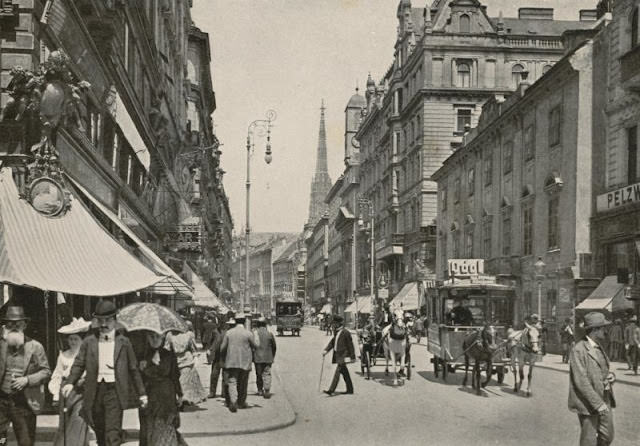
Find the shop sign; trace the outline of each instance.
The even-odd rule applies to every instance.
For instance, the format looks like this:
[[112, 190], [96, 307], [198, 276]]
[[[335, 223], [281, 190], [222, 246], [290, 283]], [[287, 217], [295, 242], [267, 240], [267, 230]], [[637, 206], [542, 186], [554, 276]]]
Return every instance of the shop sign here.
[[165, 236], [165, 243], [170, 249], [174, 249], [180, 251], [201, 252], [201, 225], [178, 225], [175, 231], [168, 231]]
[[466, 276], [482, 274], [484, 273], [484, 259], [448, 259], [448, 268], [450, 276]]
[[640, 183], [636, 183], [604, 194], [598, 195], [596, 200], [597, 212], [604, 212], [613, 210], [630, 204], [640, 202]]
[[381, 299], [388, 299], [389, 295], [389, 291], [388, 288], [382, 288], [378, 289], [378, 298]]

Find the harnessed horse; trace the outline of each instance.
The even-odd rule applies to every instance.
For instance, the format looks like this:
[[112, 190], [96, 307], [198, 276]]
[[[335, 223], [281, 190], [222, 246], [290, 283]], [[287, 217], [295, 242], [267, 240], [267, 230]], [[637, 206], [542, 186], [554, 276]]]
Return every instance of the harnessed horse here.
[[400, 362], [400, 375], [404, 377], [406, 349], [408, 342], [408, 333], [406, 325], [403, 318], [403, 311], [397, 310], [394, 314], [392, 323], [383, 329], [383, 345], [385, 356], [385, 374], [388, 374], [389, 368], [389, 359], [392, 363], [394, 376], [393, 384], [398, 386], [398, 375], [396, 367], [397, 357]]
[[[521, 388], [524, 378], [524, 370], [525, 364], [529, 366], [527, 377], [527, 388], [525, 393], [527, 397], [531, 396], [531, 385], [533, 369], [538, 358], [539, 353], [540, 333], [537, 327], [525, 323], [525, 329], [517, 331], [509, 329], [507, 334], [511, 356], [511, 366], [514, 376], [514, 392], [517, 393]], [[518, 368], [518, 373], [516, 373], [516, 363]], [[518, 381], [518, 374], [521, 379]]]
[[[472, 388], [476, 389], [477, 396], [481, 394], [481, 388], [485, 388], [491, 379], [493, 368], [492, 362], [493, 355], [498, 347], [496, 344], [496, 331], [494, 326], [486, 324], [482, 330], [473, 332], [466, 337], [463, 342], [463, 347], [465, 359], [465, 375], [463, 381], [463, 386], [466, 386], [470, 358], [474, 358], [474, 364], [472, 372]], [[481, 383], [481, 363], [486, 361], [486, 381]]]

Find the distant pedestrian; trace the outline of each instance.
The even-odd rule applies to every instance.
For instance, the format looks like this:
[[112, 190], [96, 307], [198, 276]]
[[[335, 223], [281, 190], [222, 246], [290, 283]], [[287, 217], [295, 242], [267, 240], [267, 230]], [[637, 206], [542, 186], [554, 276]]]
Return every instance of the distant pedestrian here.
[[244, 327], [246, 316], [242, 313], [238, 313], [235, 318], [236, 325], [225, 333], [221, 346], [221, 350], [226, 351], [225, 368], [228, 378], [227, 382], [230, 402], [229, 409], [232, 412], [236, 412], [238, 408], [244, 409], [248, 407], [246, 403], [248, 382], [248, 378], [252, 362], [252, 349], [258, 348], [258, 342], [253, 333], [248, 330]]
[[614, 427], [612, 410], [615, 406], [615, 400], [612, 386], [616, 376], [609, 371], [609, 360], [601, 344], [606, 338], [606, 328], [610, 323], [601, 312], [589, 312], [584, 318], [585, 337], [576, 343], [570, 354], [570, 380], [568, 406], [570, 410], [577, 413], [581, 429], [580, 440], [580, 446], [608, 446], [614, 440]]
[[624, 331], [621, 319], [615, 319], [614, 324], [610, 327], [609, 334], [609, 356], [610, 360], [615, 361], [620, 360], [623, 356], [622, 352], [624, 348]]
[[637, 320], [637, 316], [633, 315], [625, 326], [624, 337], [626, 356], [629, 370], [633, 370], [637, 374], [640, 351], [640, 340], [636, 340], [640, 335]]
[[192, 330], [191, 322], [187, 321], [188, 331], [180, 334], [167, 336], [167, 342], [176, 354], [180, 373], [180, 382], [183, 394], [182, 401], [183, 405], [197, 405], [206, 400], [207, 394], [201, 382], [199, 375], [195, 366], [195, 355], [197, 350], [194, 332]]
[[36, 416], [42, 410], [44, 402], [44, 393], [40, 388], [51, 374], [44, 348], [40, 343], [24, 335], [28, 319], [25, 315], [23, 307], [19, 306], [8, 306], [3, 320], [4, 328], [3, 336], [0, 340], [0, 444], [7, 444], [7, 435], [9, 424], [13, 424], [13, 430], [19, 446], [31, 446], [35, 444], [36, 436]]
[[337, 364], [331, 384], [328, 390], [323, 391], [329, 396], [333, 395], [337, 386], [341, 374], [347, 387], [345, 394], [353, 394], [354, 390], [350, 375], [347, 366], [347, 358], [349, 358], [351, 363], [355, 361], [355, 352], [351, 334], [344, 326], [344, 319], [338, 315], [334, 315], [333, 320], [335, 328], [335, 333], [329, 343], [325, 348], [323, 352], [323, 357], [331, 350], [333, 350], [332, 363]]
[[259, 339], [258, 346], [253, 353], [253, 360], [255, 365], [256, 381], [258, 394], [269, 400], [271, 396], [271, 369], [276, 353], [276, 340], [272, 333], [267, 329], [265, 317], [260, 317], [257, 321], [256, 337]]
[[569, 358], [570, 352], [573, 347], [575, 340], [574, 331], [572, 326], [572, 322], [570, 318], [566, 318], [562, 327], [560, 335], [561, 339], [562, 349], [562, 363], [569, 363]]
[[330, 335], [332, 334], [333, 318], [334, 317], [330, 314], [326, 314], [324, 319], [325, 325], [325, 335], [329, 336]]
[[[213, 319], [207, 316], [203, 325], [203, 329], [201, 341], [202, 345], [203, 351], [208, 352], [214, 340], [216, 333], [218, 330], [217, 324], [213, 320]], [[211, 362], [210, 361], [209, 355], [207, 355], [207, 363]]]
[[133, 348], [128, 338], [116, 328], [117, 307], [111, 301], [101, 300], [97, 305], [94, 316], [100, 330], [85, 337], [67, 379], [63, 381], [62, 396], [68, 398], [85, 373], [84, 383], [82, 416], [95, 432], [99, 446], [118, 446], [122, 443], [121, 434], [124, 410], [135, 407], [134, 401], [138, 399], [140, 407], [145, 408], [148, 401]]
[[[208, 398], [216, 398], [217, 386], [224, 364], [224, 357], [222, 354], [220, 349], [224, 335], [226, 331], [226, 327], [220, 327], [224, 329], [220, 331], [216, 329], [211, 346], [210, 347], [208, 353], [211, 360], [211, 368], [209, 392]], [[221, 394], [224, 396], [224, 382], [223, 382]]]

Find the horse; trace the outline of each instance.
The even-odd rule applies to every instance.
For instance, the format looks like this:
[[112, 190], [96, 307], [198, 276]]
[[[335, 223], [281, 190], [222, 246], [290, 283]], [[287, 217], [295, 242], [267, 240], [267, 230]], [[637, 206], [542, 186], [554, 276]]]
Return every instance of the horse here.
[[391, 360], [393, 367], [394, 379], [393, 384], [398, 386], [398, 375], [396, 367], [396, 363], [399, 358], [400, 364], [400, 376], [404, 376], [405, 364], [405, 360], [408, 342], [408, 331], [403, 318], [403, 312], [399, 310], [394, 313], [393, 322], [383, 329], [383, 345], [385, 357], [385, 374], [388, 375], [389, 371], [389, 360]]
[[[463, 348], [465, 359], [465, 374], [462, 386], [466, 386], [470, 358], [474, 358], [474, 364], [472, 372], [472, 387], [476, 389], [477, 395], [481, 395], [481, 388], [486, 387], [490, 380], [492, 375], [492, 366], [493, 356], [498, 347], [496, 344], [496, 331], [494, 326], [486, 323], [482, 330], [473, 332], [466, 336], [463, 342]], [[486, 361], [486, 381], [481, 383], [481, 363]]]
[[[540, 350], [540, 333], [537, 327], [525, 323], [525, 329], [516, 331], [510, 328], [507, 333], [511, 358], [511, 366], [514, 376], [514, 392], [518, 394], [524, 380], [524, 370], [525, 364], [529, 366], [527, 377], [527, 388], [525, 392], [527, 397], [532, 396], [531, 387], [533, 369], [538, 358]], [[518, 368], [518, 373], [516, 373], [516, 363]], [[518, 381], [518, 374], [521, 379]]]

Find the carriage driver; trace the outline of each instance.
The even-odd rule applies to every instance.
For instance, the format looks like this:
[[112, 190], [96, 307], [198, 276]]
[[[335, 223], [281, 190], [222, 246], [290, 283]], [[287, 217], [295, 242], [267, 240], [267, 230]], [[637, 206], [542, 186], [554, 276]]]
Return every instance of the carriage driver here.
[[456, 300], [456, 306], [447, 314], [450, 325], [471, 326], [475, 323], [471, 312], [467, 307], [469, 303], [468, 299], [461, 298]]

